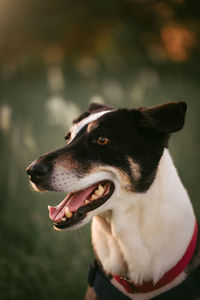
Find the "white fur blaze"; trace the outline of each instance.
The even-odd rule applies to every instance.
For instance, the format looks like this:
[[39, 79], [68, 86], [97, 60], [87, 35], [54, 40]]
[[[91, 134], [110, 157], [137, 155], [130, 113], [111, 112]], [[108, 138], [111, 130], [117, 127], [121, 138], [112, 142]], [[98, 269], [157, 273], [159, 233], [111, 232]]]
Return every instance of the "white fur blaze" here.
[[89, 116], [85, 118], [81, 121], [74, 125], [70, 128], [71, 134], [70, 140], [69, 140], [68, 144], [70, 144], [80, 131], [82, 128], [91, 122], [92, 122], [98, 119], [102, 116], [113, 111], [114, 110], [106, 110], [108, 111], [104, 111], [92, 114]]

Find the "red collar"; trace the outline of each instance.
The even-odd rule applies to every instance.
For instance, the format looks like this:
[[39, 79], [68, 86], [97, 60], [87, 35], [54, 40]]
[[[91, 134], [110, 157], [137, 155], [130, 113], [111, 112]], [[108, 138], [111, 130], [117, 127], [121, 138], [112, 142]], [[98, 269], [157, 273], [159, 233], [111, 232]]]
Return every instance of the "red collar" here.
[[178, 263], [171, 269], [163, 275], [163, 277], [155, 284], [154, 285], [153, 281], [147, 282], [145, 282], [141, 285], [137, 285], [132, 281], [128, 279], [121, 276], [116, 275], [112, 275], [124, 288], [128, 293], [146, 293], [160, 288], [166, 285], [175, 279], [186, 267], [190, 261], [194, 253], [196, 246], [197, 241], [198, 227], [196, 222], [195, 225], [193, 235], [189, 245], [188, 246], [185, 253]]

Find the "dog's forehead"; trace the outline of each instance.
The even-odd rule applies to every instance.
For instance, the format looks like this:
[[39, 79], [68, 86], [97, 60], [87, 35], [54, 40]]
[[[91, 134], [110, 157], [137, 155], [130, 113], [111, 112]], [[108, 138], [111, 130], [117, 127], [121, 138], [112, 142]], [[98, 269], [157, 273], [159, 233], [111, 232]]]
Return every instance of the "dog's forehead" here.
[[70, 127], [71, 136], [70, 138], [70, 142], [75, 138], [82, 128], [94, 121], [95, 121], [104, 115], [112, 112], [114, 110], [106, 110], [104, 111], [93, 113], [83, 119], [79, 122], [75, 123], [74, 125]]

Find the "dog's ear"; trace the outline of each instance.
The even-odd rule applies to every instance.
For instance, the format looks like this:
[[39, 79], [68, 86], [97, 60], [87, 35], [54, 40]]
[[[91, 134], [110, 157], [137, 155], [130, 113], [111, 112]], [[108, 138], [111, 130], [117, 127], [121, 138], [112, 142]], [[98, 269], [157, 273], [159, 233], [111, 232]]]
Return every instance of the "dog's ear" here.
[[88, 111], [92, 113], [97, 112], [98, 112], [106, 110], [112, 110], [112, 108], [108, 105], [97, 103], [91, 103], [88, 109]]
[[152, 127], [158, 131], [164, 133], [169, 134], [180, 130], [183, 128], [185, 119], [185, 115], [187, 108], [187, 106], [185, 102], [170, 102], [163, 105], [157, 106], [155, 106], [151, 108], [142, 108], [138, 109], [142, 112], [144, 118], [143, 121], [143, 125], [147, 126], [148, 127]]

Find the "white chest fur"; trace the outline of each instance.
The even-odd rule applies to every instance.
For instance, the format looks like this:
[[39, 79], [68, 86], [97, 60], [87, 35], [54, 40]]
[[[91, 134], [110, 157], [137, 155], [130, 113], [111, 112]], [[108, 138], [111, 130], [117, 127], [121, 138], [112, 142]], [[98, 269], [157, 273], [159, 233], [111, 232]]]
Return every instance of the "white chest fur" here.
[[156, 177], [149, 190], [145, 193], [121, 192], [113, 196], [112, 203], [110, 211], [103, 215], [94, 217], [92, 224], [92, 240], [95, 251], [103, 266], [106, 272], [111, 273], [127, 275], [129, 278], [137, 283], [150, 280], [157, 282], [165, 272], [172, 268], [183, 255], [187, 247], [192, 236], [195, 222], [194, 212], [187, 193], [180, 180], [172, 161], [168, 150], [165, 150], [160, 161]]

